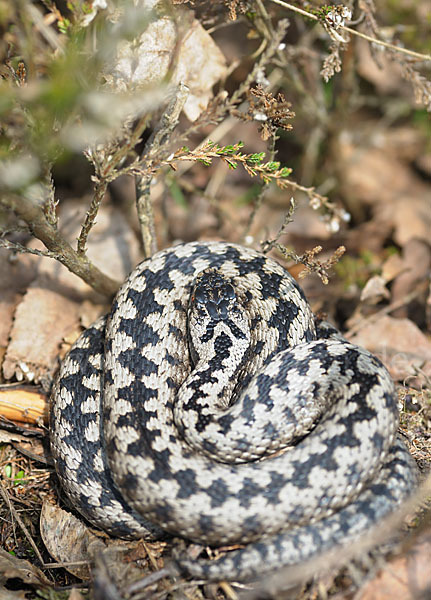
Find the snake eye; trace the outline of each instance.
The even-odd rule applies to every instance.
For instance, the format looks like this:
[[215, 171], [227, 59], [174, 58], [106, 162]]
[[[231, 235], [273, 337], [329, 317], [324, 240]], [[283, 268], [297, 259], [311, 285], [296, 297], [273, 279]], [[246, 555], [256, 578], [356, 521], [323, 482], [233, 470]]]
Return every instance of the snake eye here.
[[197, 304], [204, 304], [208, 301], [208, 296], [206, 292], [203, 288], [197, 287], [197, 289], [196, 287], [192, 296], [192, 302], [194, 302]]
[[224, 294], [227, 300], [235, 299], [235, 292], [233, 287], [231, 284], [227, 284], [225, 285]]

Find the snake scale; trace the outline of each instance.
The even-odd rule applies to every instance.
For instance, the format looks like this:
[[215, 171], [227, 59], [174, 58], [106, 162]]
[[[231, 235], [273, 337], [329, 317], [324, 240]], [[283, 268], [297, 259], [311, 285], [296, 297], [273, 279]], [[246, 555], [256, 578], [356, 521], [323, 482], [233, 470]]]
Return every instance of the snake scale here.
[[242, 545], [213, 561], [178, 557], [178, 568], [188, 576], [213, 580], [248, 580], [280, 566], [298, 563], [340, 543], [348, 543], [399, 505], [416, 486], [416, 469], [403, 443], [397, 437], [398, 416], [394, 386], [383, 364], [369, 352], [346, 341], [332, 326], [316, 320], [300, 287], [281, 265], [256, 251], [224, 242], [184, 243], [158, 253], [138, 265], [118, 292], [109, 315], [100, 319], [81, 335], [62, 363], [52, 396], [51, 417], [51, 445], [59, 478], [71, 505], [93, 524], [118, 537], [156, 539], [171, 533], [207, 546]]

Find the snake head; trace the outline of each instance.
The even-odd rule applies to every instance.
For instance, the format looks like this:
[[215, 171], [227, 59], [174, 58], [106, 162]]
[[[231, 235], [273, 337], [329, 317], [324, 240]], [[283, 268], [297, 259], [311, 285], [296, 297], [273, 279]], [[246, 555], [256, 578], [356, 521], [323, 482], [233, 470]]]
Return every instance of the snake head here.
[[242, 302], [235, 291], [232, 279], [223, 275], [218, 269], [207, 269], [199, 274], [192, 289], [190, 296], [188, 314], [189, 343], [192, 359], [195, 364], [202, 355], [206, 353], [206, 346], [211, 344], [215, 350], [218, 341], [228, 338], [232, 340], [250, 340], [250, 327], [248, 318], [244, 310]]
[[218, 271], [214, 269], [209, 269], [200, 274], [195, 284], [190, 297], [190, 310], [196, 310], [201, 316], [208, 314], [209, 318], [215, 321], [226, 320], [229, 316], [231, 310], [237, 310], [237, 298], [232, 284]]

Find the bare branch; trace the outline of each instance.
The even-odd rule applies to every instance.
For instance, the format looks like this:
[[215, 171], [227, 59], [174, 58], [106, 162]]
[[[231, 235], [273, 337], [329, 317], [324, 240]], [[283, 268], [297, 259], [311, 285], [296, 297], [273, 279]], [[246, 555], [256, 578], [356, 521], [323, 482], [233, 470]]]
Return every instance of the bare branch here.
[[0, 247], [19, 253], [26, 253], [35, 255], [43, 257], [47, 257], [59, 260], [59, 255], [55, 253], [49, 251], [39, 250], [27, 247], [20, 244], [16, 242], [12, 242], [9, 240], [0, 237]]
[[119, 283], [101, 272], [85, 255], [78, 254], [62, 236], [56, 228], [48, 221], [43, 209], [40, 205], [22, 196], [18, 197], [4, 195], [0, 200], [1, 204], [12, 211], [27, 224], [34, 235], [44, 243], [49, 252], [48, 256], [56, 258], [73, 273], [85, 281], [97, 292], [105, 296], [111, 297], [118, 289]]
[[[370, 36], [343, 25], [338, 28], [347, 32], [367, 40], [368, 41], [373, 43], [407, 55], [420, 59], [420, 60], [431, 61], [431, 55], [424, 54], [409, 50]], [[319, 21], [318, 16], [293, 5], [282, 0], [270, 0], [274, 3], [307, 17], [315, 21]]]
[[153, 175], [151, 168], [157, 155], [166, 150], [166, 146], [169, 140], [170, 135], [178, 124], [180, 114], [188, 97], [189, 91], [186, 85], [180, 84], [176, 94], [169, 104], [158, 125], [150, 138], [146, 144], [142, 154], [144, 167], [147, 172], [143, 175], [136, 175], [136, 201], [137, 209], [144, 249], [144, 256], [149, 257], [157, 250], [156, 243], [153, 209], [150, 198], [150, 186]]
[[[285, 258], [292, 260], [297, 264], [303, 264], [305, 268], [299, 275], [299, 278], [303, 278], [310, 273], [315, 273], [321, 280], [324, 285], [329, 284], [329, 271], [339, 260], [345, 252], [346, 248], [343, 246], [338, 247], [330, 258], [325, 261], [320, 261], [314, 257], [322, 251], [322, 246], [317, 246], [309, 250], [305, 251], [303, 255], [298, 255], [294, 252], [289, 250], [284, 246], [274, 240], [263, 245], [265, 253], [272, 248], [276, 248]], [[289, 215], [285, 218], [288, 219]]]
[[[260, 188], [258, 195], [254, 202], [254, 206], [249, 216], [242, 238], [245, 241], [250, 231], [251, 227], [258, 212], [262, 205], [267, 191], [269, 187], [269, 183], [264, 183]], [[274, 161], [276, 153], [275, 145], [278, 138], [276, 135], [276, 130], [274, 129], [271, 134], [268, 144], [269, 155], [270, 161]]]
[[285, 232], [287, 227], [293, 220], [293, 216], [296, 209], [296, 205], [293, 196], [290, 200], [290, 206], [285, 216], [282, 224], [274, 239], [268, 240], [261, 244], [262, 250], [263, 253], [267, 253], [277, 245], [278, 240]]
[[55, 190], [51, 172], [49, 172], [46, 178], [46, 188], [48, 197], [47, 198], [44, 205], [44, 212], [48, 222], [54, 227], [57, 228], [58, 220], [56, 212], [56, 208], [58, 203], [55, 199]]
[[79, 255], [84, 255], [86, 251], [86, 245], [89, 233], [92, 227], [94, 226], [96, 217], [102, 201], [106, 192], [108, 184], [107, 180], [97, 181], [95, 194], [90, 204], [89, 210], [87, 211], [84, 223], [82, 226], [80, 234], [77, 243], [77, 251]]

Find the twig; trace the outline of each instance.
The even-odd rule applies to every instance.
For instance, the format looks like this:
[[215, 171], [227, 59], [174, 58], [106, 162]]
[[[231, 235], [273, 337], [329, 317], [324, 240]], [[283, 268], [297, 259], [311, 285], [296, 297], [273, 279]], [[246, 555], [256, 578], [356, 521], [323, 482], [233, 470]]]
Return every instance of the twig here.
[[363, 33], [346, 26], [339, 27], [348, 32], [364, 39], [370, 42], [390, 49], [397, 52], [401, 53], [426, 61], [431, 61], [431, 55], [422, 54], [415, 51], [404, 48], [367, 35]]
[[0, 247], [19, 253], [26, 253], [36, 255], [42, 257], [46, 257], [56, 259], [58, 254], [45, 250], [41, 250], [30, 248], [16, 242], [12, 242], [6, 239], [0, 237]]
[[[390, 49], [425, 61], [431, 61], [431, 55], [419, 53], [378, 39], [365, 34], [343, 25], [339, 25], [339, 30], [340, 29], [364, 39], [370, 42]], [[282, 0], [272, 0], [270, 1], [302, 15], [315, 21], [319, 21], [319, 18], [315, 15], [298, 7], [286, 2]]]
[[[68, 562], [68, 561], [57, 563], [43, 563], [42, 568], [45, 569], [65, 569], [63, 568], [75, 567], [73, 568], [84, 566], [88, 566], [89, 562], [88, 560], [84, 560], [80, 561], [74, 561]], [[66, 588], [61, 588], [64, 589]]]
[[[346, 250], [344, 246], [339, 246], [331, 256], [325, 261], [320, 261], [314, 257], [322, 251], [322, 246], [316, 246], [310, 250], [306, 250], [303, 255], [298, 255], [294, 252], [289, 250], [284, 246], [274, 240], [262, 244], [263, 252], [268, 252], [271, 248], [276, 248], [285, 258], [293, 260], [297, 264], [303, 264], [305, 268], [299, 273], [299, 278], [303, 278], [310, 273], [315, 273], [321, 280], [324, 285], [329, 284], [329, 271], [340, 259]], [[291, 213], [288, 213], [278, 235], [284, 232], [285, 226], [292, 220]]]
[[332, 233], [336, 233], [339, 229], [341, 221], [349, 222], [351, 216], [345, 209], [341, 208], [331, 201], [327, 197], [317, 193], [314, 186], [306, 187], [292, 180], [286, 179], [285, 182], [287, 187], [303, 192], [308, 196], [310, 206], [313, 210], [317, 210], [323, 208], [328, 212], [325, 216], [328, 223], [329, 228]]
[[157, 127], [146, 144], [142, 155], [145, 166], [148, 170], [148, 174], [136, 177], [136, 199], [137, 211], [140, 225], [145, 257], [151, 256], [156, 250], [156, 241], [153, 210], [150, 197], [150, 186], [153, 175], [151, 172], [151, 167], [156, 156], [164, 145], [168, 142], [170, 135], [178, 124], [180, 114], [188, 97], [189, 92], [189, 88], [183, 84], [180, 84], [175, 96], [169, 104]]
[[274, 239], [265, 241], [261, 246], [262, 252], [266, 254], [276, 246], [279, 238], [284, 234], [287, 227], [294, 220], [293, 217], [296, 207], [295, 201], [293, 197], [291, 197], [290, 202], [290, 206], [285, 216], [282, 224]]
[[127, 591], [129, 595], [133, 594], [152, 585], [162, 579], [166, 577], [177, 575], [176, 569], [171, 566], [167, 567], [163, 567], [158, 571], [152, 573], [133, 583], [128, 586]]
[[52, 226], [56, 228], [58, 224], [58, 220], [56, 212], [56, 208], [58, 203], [55, 199], [55, 191], [54, 184], [51, 172], [49, 171], [46, 177], [46, 182], [47, 198], [44, 204], [44, 212], [47, 220]]
[[[132, 130], [126, 125], [125, 130], [126, 131], [125, 138], [121, 143], [117, 139], [113, 146], [110, 140], [103, 148], [89, 148], [84, 151], [85, 156], [93, 164], [95, 171], [95, 175], [91, 178], [95, 183], [95, 188], [94, 195], [88, 210], [77, 241], [77, 251], [80, 256], [85, 254], [88, 236], [92, 228], [95, 224], [98, 211], [107, 191], [108, 184], [122, 174], [120, 167], [139, 141], [148, 124], [149, 119], [149, 115], [145, 114], [138, 119], [138, 121]], [[132, 163], [136, 163], [137, 159]]]
[[[232, 95], [228, 105], [235, 106], [241, 99], [241, 98], [255, 80], [258, 79], [258, 74], [262, 71], [264, 67], [279, 49], [280, 44], [287, 30], [289, 23], [287, 19], [282, 19], [278, 24], [273, 36], [271, 36], [268, 46], [262, 53], [258, 61], [254, 65], [251, 71], [247, 76], [245, 80]], [[266, 88], [269, 89], [269, 84]]]
[[[250, 214], [242, 236], [242, 240], [245, 241], [249, 233], [257, 213], [261, 207], [263, 203], [265, 196], [269, 186], [269, 182], [265, 182], [261, 186], [257, 197], [254, 203], [253, 209]], [[272, 162], [274, 161], [276, 154], [276, 147], [275, 149], [276, 140], [278, 139], [274, 131], [268, 142], [268, 147], [269, 161]]]
[[[113, 181], [120, 175], [127, 172], [127, 170], [119, 168], [140, 140], [143, 133], [148, 125], [150, 118], [149, 114], [145, 114], [139, 118], [137, 123], [131, 131], [130, 124], [126, 124], [123, 139], [118, 138], [109, 141], [103, 146], [98, 146], [84, 150], [84, 154], [93, 165], [95, 170], [95, 175], [91, 178], [95, 183], [95, 195], [104, 195], [98, 191], [99, 187], [106, 189], [107, 183]], [[138, 162], [136, 158], [134, 162]]]
[[101, 272], [86, 256], [78, 254], [47, 219], [42, 207], [24, 196], [18, 197], [4, 195], [0, 200], [0, 204], [11, 210], [28, 225], [34, 236], [43, 242], [49, 252], [47, 256], [57, 259], [73, 273], [85, 281], [97, 292], [105, 296], [111, 297], [118, 289], [119, 283]]
[[54, 28], [49, 26], [45, 21], [43, 14], [35, 5], [30, 2], [26, 2], [25, 9], [37, 28], [53, 50], [58, 52], [63, 53], [64, 49], [64, 42], [61, 36], [56, 33]]
[[80, 234], [77, 241], [77, 251], [79, 255], [84, 255], [86, 251], [86, 245], [89, 233], [92, 227], [94, 226], [96, 217], [102, 201], [105, 195], [107, 188], [108, 182], [106, 179], [99, 182], [96, 186], [95, 194], [91, 201], [89, 209], [86, 214], [85, 220], [82, 226]]
[[8, 506], [11, 514], [18, 524], [23, 532], [28, 541], [32, 547], [41, 565], [43, 565], [44, 561], [41, 554], [30, 533], [16, 510], [6, 490], [0, 481], [0, 493], [3, 498], [5, 502]]

